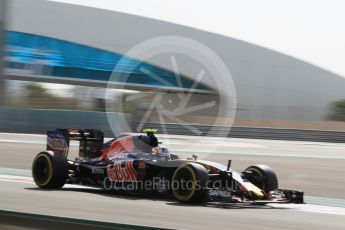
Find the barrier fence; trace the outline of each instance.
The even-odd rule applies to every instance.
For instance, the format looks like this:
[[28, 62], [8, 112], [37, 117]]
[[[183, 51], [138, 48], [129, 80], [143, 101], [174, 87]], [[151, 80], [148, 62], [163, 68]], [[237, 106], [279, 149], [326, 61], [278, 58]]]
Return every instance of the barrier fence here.
[[[114, 136], [108, 122], [106, 114], [102, 112], [68, 111], [58, 110], [34, 110], [20, 109], [0, 108], [0, 132], [24, 133], [45, 134], [47, 130], [58, 128], [89, 128], [100, 129], [104, 131], [107, 137], [112, 137]], [[225, 136], [235, 138], [273, 139], [278, 140], [316, 141], [317, 142], [336, 142], [341, 143], [345, 141], [345, 132], [337, 131], [314, 130], [306, 129], [292, 129], [270, 128], [264, 127], [260, 128], [246, 127], [232, 127], [229, 132], [228, 127], [193, 124], [193, 127], [199, 130], [201, 136], [209, 135], [214, 136]], [[170, 123], [164, 125], [168, 134], [181, 135], [197, 135], [186, 126], [178, 124]], [[137, 123], [130, 122], [125, 125], [120, 123], [114, 125], [122, 128], [122, 130], [129, 132], [136, 131]], [[155, 123], [146, 123], [145, 127], [161, 129], [161, 124]], [[124, 114], [118, 113], [117, 116], [127, 116]], [[129, 129], [123, 129], [128, 125]], [[214, 132], [210, 133], [211, 128]]]

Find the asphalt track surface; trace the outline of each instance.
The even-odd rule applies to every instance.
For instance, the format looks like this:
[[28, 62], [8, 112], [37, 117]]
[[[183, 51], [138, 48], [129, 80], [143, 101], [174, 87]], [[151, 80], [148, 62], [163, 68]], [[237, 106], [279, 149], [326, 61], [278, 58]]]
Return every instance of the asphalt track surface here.
[[[270, 165], [278, 175], [280, 187], [306, 191], [307, 204], [297, 205], [293, 204], [262, 206], [226, 205], [219, 204], [203, 206], [197, 206], [183, 205], [172, 200], [147, 197], [121, 195], [90, 188], [83, 188], [79, 186], [68, 185], [60, 190], [44, 191], [36, 188], [29, 175], [33, 157], [40, 151], [45, 150], [45, 137], [37, 135], [7, 134], [0, 134], [0, 209], [5, 210], [69, 217], [118, 223], [185, 229], [218, 229], [222, 228], [265, 229], [345, 229], [345, 144], [340, 144], [263, 140], [206, 138], [186, 137], [176, 136], [168, 138], [167, 145], [172, 151], [183, 156], [189, 156], [193, 153], [199, 153], [201, 158], [215, 161], [226, 164], [228, 159], [233, 159], [232, 166], [235, 170], [243, 170], [247, 166], [260, 163]], [[72, 155], [76, 153], [76, 148], [73, 144]]]

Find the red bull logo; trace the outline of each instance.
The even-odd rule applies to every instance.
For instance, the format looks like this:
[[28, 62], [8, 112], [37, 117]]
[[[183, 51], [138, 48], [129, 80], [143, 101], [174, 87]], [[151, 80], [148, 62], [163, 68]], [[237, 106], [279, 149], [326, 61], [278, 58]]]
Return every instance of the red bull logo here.
[[137, 181], [137, 173], [134, 168], [133, 165], [133, 161], [126, 161], [124, 167], [121, 166], [121, 162], [117, 162], [113, 165], [108, 166], [107, 169], [107, 174], [109, 178], [113, 181]]

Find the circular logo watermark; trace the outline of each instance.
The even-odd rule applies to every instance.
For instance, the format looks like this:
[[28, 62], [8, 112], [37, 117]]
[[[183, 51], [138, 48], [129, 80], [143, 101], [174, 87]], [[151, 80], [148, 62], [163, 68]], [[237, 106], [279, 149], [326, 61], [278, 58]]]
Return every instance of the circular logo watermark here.
[[[170, 137], [172, 133], [183, 134], [191, 136], [211, 136], [226, 137], [230, 131], [235, 115], [237, 102], [235, 86], [231, 74], [226, 65], [217, 54], [208, 47], [193, 39], [177, 36], [163, 36], [144, 41], [128, 51], [117, 63], [108, 82], [106, 93], [106, 113], [111, 129], [116, 137], [128, 132], [139, 132], [145, 128], [155, 128], [159, 130], [159, 136], [167, 143], [174, 143]], [[185, 151], [195, 150], [203, 142], [196, 138], [185, 144]]]

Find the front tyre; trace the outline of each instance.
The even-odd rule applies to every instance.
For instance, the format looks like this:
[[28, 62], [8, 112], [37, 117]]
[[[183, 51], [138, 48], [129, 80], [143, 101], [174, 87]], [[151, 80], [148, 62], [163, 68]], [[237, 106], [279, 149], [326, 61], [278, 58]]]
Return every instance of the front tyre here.
[[68, 163], [66, 158], [64, 155], [50, 151], [46, 151], [38, 154], [34, 159], [32, 166], [32, 175], [35, 182], [37, 186], [41, 188], [48, 189], [56, 189], [60, 188], [65, 184], [68, 177]]
[[243, 172], [248, 180], [253, 184], [264, 191], [267, 195], [270, 191], [276, 190], [278, 187], [278, 180], [276, 174], [273, 170], [273, 169], [266, 165], [254, 165], [256, 166], [251, 166], [249, 167]]
[[176, 169], [173, 175], [172, 180], [172, 193], [175, 198], [179, 201], [185, 203], [201, 203], [205, 201], [207, 197], [207, 190], [206, 185], [209, 180], [209, 176], [207, 170], [202, 165], [195, 163], [188, 163], [183, 165], [182, 165]]

